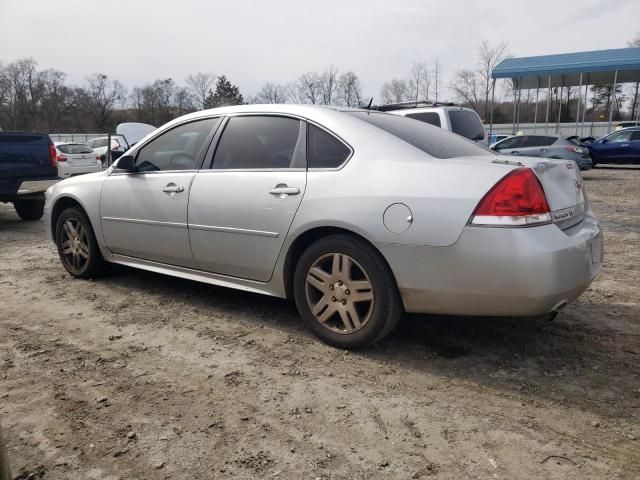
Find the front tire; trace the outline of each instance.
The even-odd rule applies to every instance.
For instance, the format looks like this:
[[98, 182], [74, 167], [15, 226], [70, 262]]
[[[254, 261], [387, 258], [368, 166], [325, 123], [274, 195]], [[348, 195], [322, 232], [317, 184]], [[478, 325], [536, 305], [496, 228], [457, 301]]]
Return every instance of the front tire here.
[[90, 222], [84, 211], [76, 206], [64, 210], [58, 218], [55, 231], [55, 239], [61, 261], [68, 273], [77, 278], [91, 278], [97, 276], [105, 270], [105, 262], [101, 253]]
[[383, 257], [368, 243], [354, 236], [343, 234], [338, 234], [319, 239], [306, 249], [298, 261], [294, 275], [294, 296], [299, 313], [314, 333], [327, 344], [341, 348], [352, 349], [367, 346], [383, 338], [395, 327], [403, 311], [402, 304], [394, 278]]
[[39, 220], [43, 216], [45, 200], [43, 199], [22, 199], [13, 201], [14, 208], [19, 217], [23, 220], [28, 221], [32, 221]]

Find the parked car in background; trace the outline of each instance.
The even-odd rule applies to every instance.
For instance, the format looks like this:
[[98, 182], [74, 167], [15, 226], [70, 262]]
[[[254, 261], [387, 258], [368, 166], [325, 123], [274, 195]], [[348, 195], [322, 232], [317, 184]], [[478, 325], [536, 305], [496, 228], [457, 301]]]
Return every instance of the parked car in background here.
[[588, 148], [584, 145], [575, 137], [564, 137], [556, 135], [517, 135], [503, 140], [494, 144], [489, 148], [501, 154], [558, 159], [572, 160], [576, 162], [581, 170], [591, 169], [592, 165], [592, 161], [590, 157]]
[[[111, 156], [112, 162], [118, 158], [126, 151], [130, 148], [126, 138], [122, 135], [111, 135]], [[103, 164], [106, 160], [108, 137], [99, 137], [90, 140], [86, 143], [99, 157]]]
[[47, 188], [59, 180], [57, 165], [57, 154], [56, 149], [48, 134], [19, 132], [0, 132], [0, 202], [12, 203], [18, 215], [24, 220], [36, 220], [42, 217], [45, 200], [44, 193]]
[[505, 134], [498, 134], [495, 133], [491, 134], [490, 139], [488, 135], [487, 137], [487, 141], [483, 142], [484, 145], [490, 146], [498, 142], [507, 138], [511, 137], [513, 135]]
[[604, 163], [616, 163], [623, 164], [640, 163], [640, 127], [632, 127], [617, 131], [604, 136], [592, 142], [587, 146], [591, 154], [593, 165]]
[[640, 121], [622, 121], [624, 122], [619, 122], [615, 125], [614, 130], [620, 130], [625, 128], [634, 127], [640, 127]]
[[66, 178], [80, 174], [93, 173], [102, 170], [102, 162], [99, 157], [88, 145], [80, 143], [55, 142], [57, 156], [56, 157], [59, 177]]
[[450, 104], [426, 103], [418, 102], [407, 103], [391, 104], [377, 107], [376, 110], [387, 112], [391, 114], [403, 116], [430, 124], [455, 133], [473, 141], [480, 142], [485, 140], [486, 134], [483, 124], [479, 116], [474, 110]]
[[586, 198], [580, 174], [573, 161], [545, 161], [524, 157], [515, 162], [498, 157], [485, 148], [442, 129], [400, 116], [373, 111], [303, 105], [245, 105], [201, 111], [178, 118], [144, 139], [106, 171], [67, 179], [47, 191], [46, 226], [56, 245], [64, 269], [77, 278], [98, 276], [107, 261], [180, 277], [295, 300], [298, 310], [313, 332], [329, 344], [344, 348], [360, 347], [379, 340], [392, 330], [403, 311], [486, 316], [551, 316], [585, 291], [602, 266], [602, 234]]
[[117, 125], [116, 130], [117, 134], [125, 137], [127, 143], [129, 148], [134, 146], [139, 141], [147, 135], [154, 131], [156, 127], [150, 124], [135, 122], [125, 122]]

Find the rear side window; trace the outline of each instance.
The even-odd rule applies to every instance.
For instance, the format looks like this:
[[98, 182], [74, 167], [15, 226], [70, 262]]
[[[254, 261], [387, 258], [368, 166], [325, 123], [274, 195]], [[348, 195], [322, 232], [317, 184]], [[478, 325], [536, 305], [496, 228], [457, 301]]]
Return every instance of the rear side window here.
[[397, 115], [374, 112], [349, 112], [347, 113], [375, 126], [393, 135], [419, 149], [431, 156], [442, 159], [469, 156], [479, 156], [496, 155], [476, 144], [440, 128]]
[[68, 144], [64, 145], [58, 145], [57, 148], [60, 152], [68, 154], [80, 154], [93, 153], [93, 150], [86, 145], [78, 144]]
[[632, 141], [636, 141], [640, 140], [640, 131], [633, 131], [631, 138]]
[[268, 169], [305, 168], [306, 164], [305, 155], [305, 143], [303, 125], [301, 121], [292, 118], [275, 116], [238, 116], [229, 118], [215, 152], [213, 163], [213, 169]]
[[557, 139], [556, 137], [552, 137], [535, 135], [533, 136], [526, 136], [524, 141], [521, 147], [540, 147], [552, 145]]
[[480, 120], [474, 112], [466, 110], [449, 110], [448, 112], [453, 132], [474, 141], [485, 139], [485, 134], [484, 129]]
[[434, 112], [424, 112], [420, 113], [408, 114], [406, 116], [410, 118], [415, 119], [441, 128], [441, 122], [439, 114]]
[[210, 118], [192, 122], [178, 126], [158, 136], [141, 148], [136, 159], [136, 171], [146, 172], [180, 170], [190, 170], [196, 168], [196, 163], [207, 137], [213, 128], [220, 122], [220, 118]]
[[346, 161], [352, 151], [343, 143], [332, 135], [310, 123], [308, 126], [308, 158], [309, 168], [337, 168]]

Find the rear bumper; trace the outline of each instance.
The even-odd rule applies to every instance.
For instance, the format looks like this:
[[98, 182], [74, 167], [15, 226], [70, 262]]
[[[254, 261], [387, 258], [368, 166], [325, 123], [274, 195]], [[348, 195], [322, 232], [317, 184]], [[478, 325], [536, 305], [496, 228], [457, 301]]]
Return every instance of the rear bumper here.
[[42, 193], [46, 191], [49, 187], [53, 185], [59, 181], [59, 179], [50, 179], [46, 180], [39, 180], [23, 181], [19, 186], [17, 194], [20, 195], [25, 195], [37, 193]]
[[7, 179], [3, 182], [0, 182], [0, 201], [12, 201], [23, 197], [36, 196], [41, 196], [46, 190], [48, 188], [58, 182], [60, 178], [49, 178], [45, 179], [36, 179], [23, 181], [11, 179]]
[[376, 245], [387, 259], [395, 275], [406, 311], [421, 313], [485, 316], [535, 316], [557, 310], [574, 300], [588, 288], [602, 266], [603, 238], [596, 219], [588, 214], [582, 222], [564, 231], [553, 225], [525, 228], [503, 228], [465, 227], [459, 240], [450, 247], [434, 247], [381, 244]]
[[80, 166], [76, 166], [69, 164], [58, 163], [59, 176], [63, 178], [67, 178], [75, 175], [98, 172], [102, 170], [102, 162], [97, 160], [90, 165]]

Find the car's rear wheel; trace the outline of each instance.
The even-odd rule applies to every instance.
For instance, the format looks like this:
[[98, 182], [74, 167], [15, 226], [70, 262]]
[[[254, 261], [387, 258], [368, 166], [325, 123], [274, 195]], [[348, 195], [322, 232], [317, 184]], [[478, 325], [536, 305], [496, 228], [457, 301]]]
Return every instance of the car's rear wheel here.
[[14, 208], [19, 217], [23, 220], [28, 221], [32, 221], [39, 220], [43, 216], [45, 200], [43, 199], [22, 199], [13, 201]]
[[59, 217], [56, 226], [55, 235], [56, 243], [61, 261], [65, 269], [73, 276], [79, 278], [90, 278], [101, 274], [106, 266], [98, 245], [90, 222], [84, 211], [77, 207], [72, 207], [63, 211]]
[[375, 342], [387, 335], [394, 328], [402, 313], [402, 304], [393, 275], [381, 255], [368, 243], [354, 236], [339, 234], [321, 238], [307, 248], [298, 261], [294, 276], [294, 296], [300, 314], [315, 334], [328, 344], [342, 348], [359, 348]]

